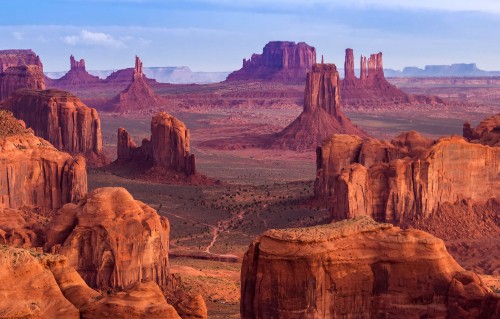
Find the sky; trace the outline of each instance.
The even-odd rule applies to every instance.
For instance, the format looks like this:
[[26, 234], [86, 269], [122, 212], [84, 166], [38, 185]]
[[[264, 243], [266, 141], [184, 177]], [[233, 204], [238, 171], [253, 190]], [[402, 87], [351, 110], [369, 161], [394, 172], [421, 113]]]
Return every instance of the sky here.
[[500, 0], [241, 0], [2, 0], [0, 16], [0, 49], [32, 49], [41, 57], [45, 71], [66, 71], [69, 67], [69, 55], [73, 54], [77, 59], [85, 58], [88, 70], [120, 69], [133, 66], [135, 54], [139, 56], [146, 67], [159, 66], [188, 66], [195, 71], [232, 71], [240, 68], [243, 58], [248, 58], [254, 53], [261, 53], [266, 42], [278, 40], [304, 42], [316, 47], [319, 61], [323, 54], [325, 61], [343, 66], [345, 48], [353, 48], [356, 56], [383, 51], [385, 68], [401, 69], [406, 66], [419, 66], [458, 63], [477, 63], [480, 69], [500, 71]]

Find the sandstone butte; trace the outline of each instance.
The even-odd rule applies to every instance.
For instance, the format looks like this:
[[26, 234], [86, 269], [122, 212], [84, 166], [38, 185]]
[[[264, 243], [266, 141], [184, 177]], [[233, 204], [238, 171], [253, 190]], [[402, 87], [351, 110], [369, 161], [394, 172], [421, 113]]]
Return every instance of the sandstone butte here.
[[468, 122], [464, 123], [463, 132], [463, 136], [469, 141], [473, 143], [478, 143], [482, 144], [496, 147], [500, 147], [500, 113], [488, 118], [482, 121], [474, 130]]
[[241, 298], [240, 313], [242, 319], [273, 318], [301, 319], [338, 318], [479, 318], [484, 319], [500, 317], [500, 298], [484, 285], [476, 274], [465, 271], [447, 252], [443, 241], [425, 232], [417, 230], [402, 230], [389, 224], [378, 224], [366, 215], [354, 219], [331, 224], [307, 228], [272, 230], [267, 231], [253, 242], [244, 257], [241, 275]]
[[[147, 109], [153, 109], [158, 107], [165, 106], [166, 100], [162, 97], [158, 96], [150, 87], [143, 73], [143, 68], [141, 60], [136, 55], [135, 66], [131, 82], [125, 90], [120, 93], [110, 101], [108, 109], [111, 111], [121, 113], [139, 111]], [[107, 79], [107, 82], [112, 81]]]
[[80, 61], [75, 60], [74, 56], [72, 54], [70, 57], [70, 70], [62, 77], [60, 79], [50, 80], [50, 87], [56, 87], [61, 88], [79, 86], [90, 86], [104, 82], [99, 77], [92, 75], [86, 71], [85, 60], [80, 58]]
[[344, 78], [341, 82], [341, 95], [343, 103], [350, 106], [360, 106], [367, 105], [376, 106], [379, 104], [388, 104], [413, 103], [436, 104], [444, 104], [444, 101], [440, 98], [433, 96], [409, 95], [388, 82], [385, 78], [383, 67], [382, 53], [372, 54], [368, 58], [364, 56], [360, 56], [360, 77], [355, 77], [354, 60], [354, 53], [352, 49], [348, 48], [345, 53], [344, 74]]
[[45, 89], [45, 83], [43, 71], [43, 66], [39, 57], [31, 50], [0, 50], [0, 101], [1, 101], [7, 98], [18, 89], [26, 88], [35, 89]]
[[117, 155], [117, 161], [122, 163], [133, 162], [138, 163], [144, 167], [151, 167], [185, 173], [187, 176], [196, 174], [195, 156], [190, 153], [190, 136], [189, 131], [183, 122], [164, 112], [160, 112], [153, 117], [151, 123], [151, 139], [144, 139], [140, 147], [136, 146], [128, 132], [122, 128], [118, 128]]
[[272, 41], [265, 45], [262, 54], [253, 54], [249, 60], [243, 59], [243, 65], [241, 69], [228, 75], [226, 82], [243, 81], [273, 81], [303, 84], [309, 71], [316, 62], [316, 49], [302, 42], [298, 43], [283, 41]]
[[376, 221], [404, 224], [414, 220], [424, 221], [435, 217], [447, 210], [459, 209], [463, 202], [473, 214], [475, 203], [487, 203], [491, 210], [498, 212], [500, 199], [500, 184], [498, 178], [500, 167], [500, 148], [487, 146], [480, 143], [471, 143], [458, 136], [444, 137], [436, 141], [425, 138], [413, 131], [402, 134], [391, 142], [368, 138], [364, 139], [350, 135], [335, 135], [325, 140], [317, 152], [317, 176], [315, 184], [315, 195], [331, 203], [333, 219], [338, 220], [364, 215], [372, 216]]
[[80, 200], [87, 191], [87, 184], [86, 163], [84, 158], [79, 156], [74, 157], [55, 148], [47, 141], [34, 135], [32, 130], [26, 128], [23, 122], [15, 119], [9, 111], [0, 109], [0, 208], [38, 207], [52, 209], [57, 209], [64, 204]]
[[83, 154], [93, 166], [99, 166], [107, 162], [103, 152], [103, 147], [100, 118], [96, 110], [87, 106], [77, 97], [68, 92], [57, 90], [34, 90], [22, 89], [14, 93], [9, 99], [4, 102], [2, 107], [10, 110], [16, 118], [23, 120], [27, 126], [33, 129], [36, 135], [46, 139], [58, 149], [73, 154]]
[[[49, 318], [53, 317], [64, 318], [142, 318], [207, 318], [205, 302], [199, 295], [189, 295], [178, 289], [178, 279], [168, 273], [169, 221], [147, 205], [135, 199], [123, 188], [98, 188], [89, 193], [79, 203], [65, 205], [50, 219], [43, 220], [43, 225], [34, 225], [37, 214], [33, 212], [19, 212], [16, 218], [14, 210], [0, 209], [0, 236], [0, 245], [0, 263], [6, 266], [0, 268], [0, 277], [5, 284], [16, 280], [16, 285], [0, 285], [0, 294], [17, 302], [0, 301], [0, 316], [7, 314], [9, 318]], [[25, 246], [24, 250], [6, 246], [15, 244]], [[12, 231], [14, 219], [18, 229]], [[42, 244], [44, 249], [32, 247]], [[23, 240], [22, 235], [33, 240]]]
[[304, 111], [289, 125], [276, 135], [276, 139], [271, 146], [274, 148], [283, 148], [302, 151], [305, 150], [314, 150], [326, 138], [335, 133], [344, 134], [354, 134], [362, 136], [368, 136], [364, 132], [352, 123], [341, 111], [341, 101], [339, 85], [339, 75], [335, 64], [315, 64], [307, 75], [306, 87], [304, 97]]

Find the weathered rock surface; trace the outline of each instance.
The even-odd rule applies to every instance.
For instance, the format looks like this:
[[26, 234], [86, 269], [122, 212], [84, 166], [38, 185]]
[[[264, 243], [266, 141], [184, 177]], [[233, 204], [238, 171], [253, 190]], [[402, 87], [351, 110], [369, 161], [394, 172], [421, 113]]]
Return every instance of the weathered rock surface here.
[[165, 105], [166, 101], [165, 99], [157, 95], [150, 87], [143, 74], [142, 63], [138, 57], [136, 56], [134, 72], [133, 73], [132, 81], [128, 87], [122, 92], [117, 95], [110, 103], [109, 110], [116, 112], [128, 112], [139, 111], [147, 109], [152, 109]]
[[119, 162], [128, 162], [133, 161], [139, 163], [144, 166], [155, 167], [182, 172], [189, 176], [196, 174], [195, 158], [193, 154], [190, 154], [190, 138], [189, 131], [183, 122], [164, 112], [160, 112], [153, 117], [151, 123], [151, 140], [144, 139], [140, 147], [136, 146], [128, 132], [121, 127], [118, 131], [117, 153]]
[[0, 74], [6, 70], [11, 67], [29, 65], [33, 65], [43, 68], [41, 61], [39, 57], [36, 53], [29, 49], [27, 50], [0, 50]]
[[344, 69], [344, 78], [341, 82], [341, 95], [344, 105], [354, 107], [364, 106], [368, 105], [374, 107], [382, 105], [411, 104], [419, 103], [430, 104], [445, 104], [442, 99], [432, 96], [420, 96], [407, 94], [390, 83], [385, 79], [383, 67], [382, 53], [372, 54], [368, 57], [360, 56], [360, 78], [355, 77], [354, 62], [354, 53], [351, 48], [346, 49]]
[[64, 76], [59, 79], [52, 80], [50, 86], [53, 87], [63, 88], [75, 86], [88, 86], [97, 84], [103, 82], [99, 77], [92, 75], [86, 71], [84, 58], [79, 61], [75, 60], [74, 56], [72, 54], [70, 57], [70, 69]]
[[304, 110], [302, 114], [282, 131], [277, 134], [277, 138], [271, 147], [276, 148], [286, 148], [296, 150], [314, 150], [326, 138], [335, 133], [342, 134], [354, 134], [362, 136], [367, 136], [364, 132], [358, 128], [341, 112], [340, 102], [339, 76], [335, 64], [315, 64], [309, 74], [308, 72], [304, 98]]
[[474, 130], [468, 122], [464, 123], [463, 134], [464, 138], [468, 140], [473, 143], [478, 143], [495, 147], [500, 147], [500, 113], [488, 118], [482, 121]]
[[44, 236], [44, 228], [48, 222], [47, 218], [28, 210], [25, 211], [7, 208], [0, 209], [0, 245], [7, 245], [19, 247], [38, 247], [42, 245]]
[[372, 139], [363, 140], [355, 136], [335, 135], [325, 141], [318, 150], [317, 167], [317, 176], [315, 188], [316, 196], [332, 202], [333, 206], [332, 213], [334, 219], [338, 220], [367, 214], [378, 221], [385, 221], [395, 223], [405, 223], [414, 219], [424, 220], [433, 217], [445, 204], [454, 205], [464, 200], [479, 203], [484, 203], [491, 199], [499, 202], [500, 186], [498, 175], [500, 168], [500, 148], [470, 143], [459, 137], [450, 137], [442, 138], [435, 142], [422, 137], [415, 132], [409, 132], [401, 135], [390, 143]]
[[47, 141], [33, 135], [32, 131], [25, 128], [24, 123], [14, 118], [10, 112], [0, 109], [0, 173], [0, 208], [37, 207], [56, 209], [67, 203], [78, 201], [87, 191], [87, 184], [86, 163], [84, 158], [78, 156], [74, 157], [68, 154], [57, 150]]
[[102, 143], [101, 124], [99, 116], [96, 110], [88, 107], [77, 97], [68, 92], [56, 90], [18, 90], [11, 98], [4, 102], [3, 107], [12, 111], [15, 117], [24, 121], [28, 127], [32, 128], [36, 135], [46, 139], [58, 149], [64, 151], [74, 154], [84, 154], [87, 158], [92, 159], [91, 164], [97, 166], [101, 163], [105, 163], [106, 160], [102, 152]]
[[69, 266], [74, 267], [91, 287], [102, 289], [113, 288], [125, 288], [129, 285], [149, 280], [156, 282], [159, 286], [165, 286], [167, 282], [168, 267], [169, 224], [167, 219], [159, 216], [155, 210], [143, 203], [134, 199], [124, 188], [100, 188], [89, 193], [78, 205], [70, 204], [64, 206], [52, 220], [48, 228], [45, 249], [65, 255], [68, 259]]
[[253, 242], [245, 255], [242, 268], [241, 307], [241, 318], [430, 318], [498, 318], [500, 306], [500, 297], [492, 293], [475, 274], [463, 270], [447, 252], [442, 240], [422, 231], [412, 230], [402, 230], [389, 224], [379, 224], [366, 216], [333, 224], [299, 229], [269, 230]]
[[291, 83], [303, 83], [308, 73], [316, 62], [316, 49], [302, 42], [298, 43], [282, 41], [274, 41], [268, 43], [264, 48], [262, 54], [253, 54], [250, 60], [244, 59], [242, 68], [229, 74], [226, 81], [277, 81]]

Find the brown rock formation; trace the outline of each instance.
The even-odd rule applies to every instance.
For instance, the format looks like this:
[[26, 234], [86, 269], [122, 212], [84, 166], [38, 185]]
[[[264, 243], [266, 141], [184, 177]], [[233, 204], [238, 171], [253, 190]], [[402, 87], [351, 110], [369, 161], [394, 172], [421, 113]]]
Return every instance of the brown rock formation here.
[[48, 223], [48, 219], [42, 216], [28, 210], [24, 211], [14, 209], [4, 208], [0, 210], [0, 244], [21, 247], [38, 247], [42, 245], [44, 236], [43, 232], [44, 226]]
[[303, 83], [308, 73], [316, 62], [316, 49], [302, 42], [298, 43], [281, 41], [268, 42], [264, 48], [262, 54], [253, 54], [250, 60], [243, 59], [243, 66], [240, 70], [232, 72], [225, 81], [273, 81], [297, 83]]
[[473, 143], [478, 143], [482, 144], [496, 147], [500, 147], [500, 113], [488, 118], [482, 121], [476, 128], [472, 129], [470, 123], [465, 123], [463, 130], [463, 136], [468, 140]]
[[279, 148], [286, 148], [296, 150], [311, 150], [316, 148], [326, 138], [335, 133], [341, 133], [356, 134], [362, 136], [366, 136], [366, 134], [358, 128], [341, 112], [340, 106], [339, 76], [335, 64], [315, 64], [307, 76], [304, 100], [304, 110], [301, 115], [282, 131], [278, 133], [277, 138], [272, 147]]
[[0, 73], [5, 72], [8, 68], [12, 67], [30, 65], [34, 65], [40, 67], [40, 69], [44, 69], [43, 68], [41, 61], [38, 55], [36, 55], [34, 51], [27, 49], [29, 50], [0, 50]]
[[26, 122], [27, 126], [33, 129], [36, 135], [48, 140], [58, 149], [69, 152], [73, 154], [83, 154], [87, 157], [93, 159], [92, 164], [96, 166], [106, 160], [102, 152], [102, 140], [100, 119], [96, 110], [88, 107], [84, 104], [75, 96], [68, 92], [56, 90], [47, 90], [43, 91], [35, 90], [18, 90], [9, 100], [5, 101], [3, 107], [12, 111], [14, 116]]
[[415, 132], [409, 132], [401, 135], [390, 143], [372, 139], [363, 140], [355, 136], [335, 135], [324, 141], [318, 152], [318, 162], [315, 190], [317, 196], [333, 202], [333, 218], [337, 220], [363, 215], [368, 215], [379, 221], [398, 223], [405, 223], [413, 219], [423, 220], [431, 218], [446, 204], [457, 205], [464, 199], [479, 203], [484, 203], [491, 199], [499, 201], [500, 187], [498, 180], [500, 148], [469, 143], [459, 137], [446, 137], [434, 142], [419, 135]]
[[96, 76], [92, 75], [86, 71], [85, 63], [84, 59], [79, 60], [81, 61], [76, 61], [72, 54], [70, 57], [70, 70], [61, 78], [56, 80], [52, 80], [51, 87], [63, 88], [75, 86], [85, 86], [94, 85], [103, 81]]
[[17, 208], [22, 206], [31, 207], [41, 207], [53, 209], [58, 208], [66, 203], [78, 201], [87, 191], [87, 180], [85, 159], [81, 157], [73, 157], [66, 153], [60, 152], [44, 139], [34, 136], [31, 130], [27, 130], [22, 122], [16, 120], [9, 111], [0, 110], [0, 173], [0, 208]]
[[500, 307], [500, 298], [484, 285], [475, 274], [464, 271], [447, 252], [442, 240], [422, 231], [412, 230], [402, 230], [389, 224], [378, 224], [367, 216], [332, 224], [300, 229], [270, 230], [254, 241], [245, 255], [242, 268], [241, 304], [240, 308], [241, 318], [333, 318], [497, 318]]
[[118, 161], [123, 162], [127, 162], [134, 161], [139, 163], [144, 167], [156, 167], [179, 172], [184, 172], [187, 176], [196, 174], [195, 159], [194, 155], [190, 153], [190, 137], [189, 132], [184, 123], [163, 111], [154, 116], [151, 123], [151, 140], [144, 139], [141, 146], [137, 147], [128, 132], [121, 127], [118, 131], [118, 138], [117, 149]]
[[150, 87], [143, 74], [142, 63], [136, 55], [135, 66], [131, 84], [122, 92], [117, 95], [110, 103], [109, 110], [116, 112], [129, 112], [138, 111], [146, 109], [153, 109], [160, 106], [164, 106], [166, 101], [165, 99], [157, 95]]
[[69, 266], [74, 267], [91, 287], [102, 289], [113, 288], [124, 288], [132, 284], [147, 280], [155, 281], [159, 286], [166, 286], [168, 275], [169, 224], [167, 219], [159, 216], [155, 210], [141, 202], [134, 200], [130, 194], [123, 188], [99, 188], [88, 194], [78, 205], [70, 204], [64, 206], [52, 220], [48, 228], [45, 248], [65, 255], [68, 259]]
[[405, 93], [391, 84], [385, 79], [383, 67], [382, 53], [372, 54], [367, 58], [361, 55], [360, 62], [360, 78], [355, 77], [354, 64], [354, 54], [352, 49], [348, 48], [346, 51], [344, 69], [345, 74], [344, 78], [341, 82], [341, 95], [344, 105], [349, 106], [361, 106], [368, 105], [372, 107], [383, 105], [391, 105], [403, 103], [411, 104], [415, 103], [434, 104], [445, 104], [442, 99], [435, 97], [409, 95]]

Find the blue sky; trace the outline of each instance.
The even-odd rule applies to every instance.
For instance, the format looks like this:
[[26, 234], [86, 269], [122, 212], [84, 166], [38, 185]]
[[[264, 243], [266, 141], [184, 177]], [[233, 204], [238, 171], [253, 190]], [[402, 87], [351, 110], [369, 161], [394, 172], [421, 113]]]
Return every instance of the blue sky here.
[[496, 0], [341, 0], [153, 0], [10, 0], [2, 3], [0, 18], [0, 49], [19, 48], [31, 48], [41, 56], [46, 71], [61, 71], [69, 68], [69, 55], [74, 54], [77, 59], [85, 58], [88, 69], [111, 69], [132, 67], [135, 54], [140, 56], [146, 66], [176, 66], [187, 65], [196, 71], [228, 71], [241, 68], [242, 58], [249, 58], [252, 53], [260, 53], [267, 42], [274, 40], [303, 41], [316, 47], [319, 59], [323, 53], [325, 61], [343, 65], [344, 48], [353, 47], [356, 56], [383, 51], [385, 68], [400, 69], [405, 66], [423, 66], [427, 64], [477, 63], [480, 68], [488, 70], [500, 70], [500, 1]]

